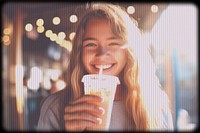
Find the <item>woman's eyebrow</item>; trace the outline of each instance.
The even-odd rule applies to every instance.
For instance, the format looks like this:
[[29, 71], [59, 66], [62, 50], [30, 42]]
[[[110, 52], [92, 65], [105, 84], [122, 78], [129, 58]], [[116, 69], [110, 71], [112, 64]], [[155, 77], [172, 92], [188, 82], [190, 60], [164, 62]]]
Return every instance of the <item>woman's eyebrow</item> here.
[[[84, 38], [82, 42], [90, 40], [95, 40], [96, 42], [97, 39], [93, 37], [88, 37]], [[112, 37], [110, 37], [105, 40], [118, 40], [118, 38], [114, 36]]]
[[110, 37], [106, 39], [108, 40], [112, 40], [117, 39], [117, 38], [113, 36], [114, 37]]
[[97, 40], [95, 38], [91, 37], [86, 37], [88, 38], [84, 38], [83, 41], [84, 43], [84, 41], [93, 40]]
[[107, 38], [108, 41], [115, 41], [122, 42], [124, 40], [115, 36], [114, 36], [112, 37]]

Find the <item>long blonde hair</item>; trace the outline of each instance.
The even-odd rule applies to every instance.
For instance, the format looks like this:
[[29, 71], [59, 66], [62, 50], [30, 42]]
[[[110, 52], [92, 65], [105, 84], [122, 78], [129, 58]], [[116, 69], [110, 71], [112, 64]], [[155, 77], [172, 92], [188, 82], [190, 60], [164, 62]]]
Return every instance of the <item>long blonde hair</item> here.
[[107, 19], [110, 23], [111, 28], [113, 32], [116, 36], [121, 38], [125, 40], [128, 52], [127, 62], [119, 77], [121, 84], [121, 88], [123, 88], [123, 96], [125, 103], [126, 110], [129, 116], [133, 118], [135, 125], [136, 130], [144, 130], [142, 131], [150, 130], [154, 130], [159, 129], [162, 119], [162, 112], [165, 106], [166, 107], [168, 103], [166, 95], [161, 91], [159, 82], [155, 75], [155, 67], [149, 53], [148, 52], [144, 45], [141, 32], [137, 26], [137, 22], [129, 17], [129, 16], [120, 6], [111, 4], [101, 3], [94, 4], [87, 4], [86, 13], [82, 18], [77, 29], [75, 37], [73, 41], [72, 51], [70, 57], [70, 62], [69, 66], [67, 79], [68, 83], [68, 87], [71, 91], [74, 99], [75, 99], [83, 95], [83, 84], [81, 83], [81, 79], [86, 72], [84, 69], [82, 62], [82, 38], [84, 33], [85, 27], [88, 21], [92, 17], [99, 17]]

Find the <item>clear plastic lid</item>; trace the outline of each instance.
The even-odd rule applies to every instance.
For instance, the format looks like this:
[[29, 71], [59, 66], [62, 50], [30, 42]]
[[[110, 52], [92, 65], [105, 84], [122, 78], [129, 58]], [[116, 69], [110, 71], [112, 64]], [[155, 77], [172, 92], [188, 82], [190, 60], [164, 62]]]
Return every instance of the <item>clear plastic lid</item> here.
[[120, 84], [120, 82], [118, 78], [119, 77], [108, 75], [101, 75], [101, 76], [98, 74], [87, 74], [89, 75], [84, 75], [81, 81], [85, 83], [86, 83], [94, 81], [104, 82], [111, 83]]

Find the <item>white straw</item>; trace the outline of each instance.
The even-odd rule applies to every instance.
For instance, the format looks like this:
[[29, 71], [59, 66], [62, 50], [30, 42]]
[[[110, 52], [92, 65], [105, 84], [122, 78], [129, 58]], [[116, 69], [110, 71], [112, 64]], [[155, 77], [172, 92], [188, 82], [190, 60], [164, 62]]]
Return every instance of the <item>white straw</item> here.
[[100, 67], [99, 74], [99, 78], [102, 79], [103, 68], [102, 64]]
[[99, 75], [102, 75], [103, 71], [103, 66], [102, 65], [100, 66]]

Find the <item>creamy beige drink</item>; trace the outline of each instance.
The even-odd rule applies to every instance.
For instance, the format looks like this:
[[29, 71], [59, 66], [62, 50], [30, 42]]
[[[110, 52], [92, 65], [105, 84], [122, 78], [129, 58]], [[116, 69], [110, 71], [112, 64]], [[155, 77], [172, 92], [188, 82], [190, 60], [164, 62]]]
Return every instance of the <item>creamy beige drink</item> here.
[[99, 96], [103, 98], [104, 99], [102, 103], [98, 103], [105, 109], [105, 112], [102, 117], [102, 123], [99, 125], [92, 127], [86, 130], [95, 130], [99, 131], [108, 130], [109, 128], [111, 115], [113, 103], [114, 98], [117, 84], [119, 84], [120, 83], [118, 77], [107, 75], [103, 75], [99, 76], [98, 74], [91, 74], [89, 75], [85, 75], [82, 80], [83, 83], [84, 81], [84, 90], [85, 94], [91, 94]]

